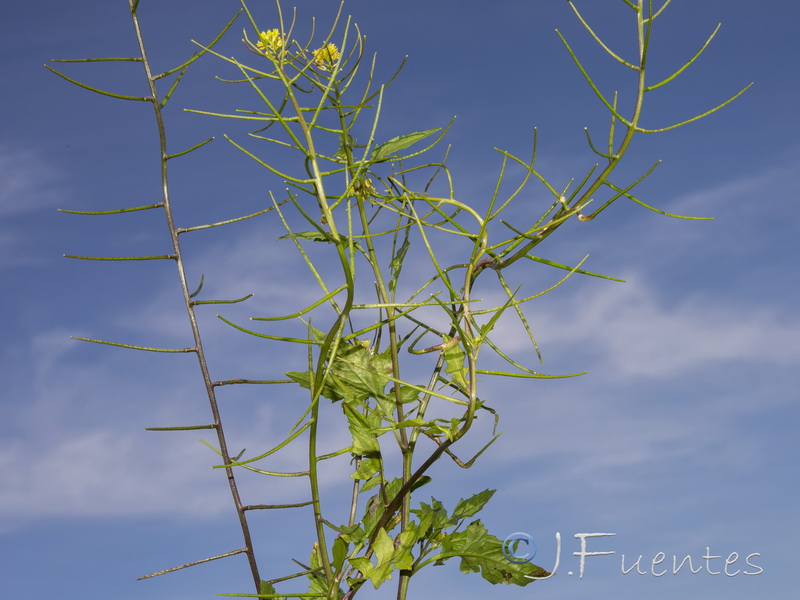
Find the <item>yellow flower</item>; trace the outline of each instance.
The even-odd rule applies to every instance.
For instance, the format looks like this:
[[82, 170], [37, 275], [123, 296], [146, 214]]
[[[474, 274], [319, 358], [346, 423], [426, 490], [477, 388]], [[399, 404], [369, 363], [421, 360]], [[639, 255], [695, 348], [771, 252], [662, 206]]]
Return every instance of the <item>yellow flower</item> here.
[[278, 29], [270, 29], [272, 30], [259, 32], [259, 40], [256, 45], [257, 49], [267, 56], [273, 55], [283, 48], [284, 44], [284, 41]]
[[364, 196], [375, 196], [375, 190], [374, 185], [371, 179], [367, 178], [355, 183], [355, 190]]
[[320, 70], [327, 71], [340, 57], [339, 50], [335, 44], [330, 43], [324, 47], [314, 51], [314, 60], [317, 66]]

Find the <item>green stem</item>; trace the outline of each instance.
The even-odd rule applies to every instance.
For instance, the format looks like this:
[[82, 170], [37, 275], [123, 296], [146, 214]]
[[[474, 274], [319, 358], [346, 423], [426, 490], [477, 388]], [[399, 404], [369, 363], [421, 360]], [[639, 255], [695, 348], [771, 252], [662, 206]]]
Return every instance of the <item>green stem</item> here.
[[[334, 361], [343, 330], [353, 305], [355, 289], [354, 273], [346, 252], [327, 198], [311, 128], [298, 101], [292, 85], [285, 73], [282, 62], [276, 62], [277, 71], [285, 88], [300, 127], [305, 145], [304, 151], [310, 167], [317, 201], [322, 214], [323, 222], [327, 224], [334, 242], [345, 279], [346, 291], [346, 300], [333, 325], [326, 336], [321, 347], [312, 390], [311, 425], [309, 431], [309, 475], [319, 553], [326, 580], [331, 586], [330, 592], [332, 599], [337, 594], [325, 536], [319, 487], [318, 462], [316, 447], [319, 419], [319, 404], [327, 373]], [[335, 70], [330, 77], [336, 78]], [[324, 368], [327, 361], [328, 369]]]
[[[652, 23], [647, 19], [648, 23], [646, 28], [643, 13], [643, 0], [638, 0], [637, 19], [637, 32], [639, 59], [636, 96], [632, 116], [617, 150], [609, 157], [607, 165], [582, 194], [579, 200], [573, 202], [573, 208], [560, 207], [556, 213], [535, 238], [523, 246], [509, 257], [499, 262], [494, 268], [499, 269], [505, 268], [523, 257], [556, 230], [568, 217], [578, 213], [579, 207], [586, 203], [597, 190], [601, 188], [618, 165], [628, 149], [634, 136], [638, 130], [638, 124], [640, 120], [646, 88], [646, 70], [647, 54]], [[606, 206], [585, 217], [586, 220], [591, 220], [601, 212]]]
[[[386, 318], [388, 326], [393, 379], [400, 381], [400, 367], [396, 326], [395, 309], [391, 304], [390, 294], [385, 284], [379, 261], [370, 232], [369, 218], [366, 212], [364, 196], [360, 191], [367, 176], [366, 172], [358, 173], [349, 142], [349, 129], [343, 107], [338, 81], [334, 81], [332, 101], [338, 113], [342, 141], [349, 180], [348, 184], [352, 187], [358, 182], [362, 182], [355, 191], [355, 195], [359, 216], [361, 222], [368, 261], [375, 279], [379, 302], [386, 304]], [[402, 459], [402, 479], [405, 484], [412, 476], [413, 445], [409, 441], [406, 429], [402, 428], [395, 432]], [[410, 516], [410, 494], [404, 494], [400, 508], [401, 518], [400, 529], [405, 532]], [[406, 597], [411, 574], [402, 571], [399, 575], [397, 599], [402, 600]], [[405, 419], [400, 385], [394, 385], [396, 419], [399, 423]]]

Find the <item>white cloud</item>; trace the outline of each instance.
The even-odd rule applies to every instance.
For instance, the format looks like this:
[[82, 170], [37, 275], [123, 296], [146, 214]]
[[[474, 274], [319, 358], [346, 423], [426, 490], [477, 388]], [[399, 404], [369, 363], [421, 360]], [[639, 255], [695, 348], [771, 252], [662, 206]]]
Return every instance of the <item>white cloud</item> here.
[[658, 296], [642, 276], [627, 274], [628, 284], [600, 286], [576, 295], [558, 312], [538, 317], [540, 336], [560, 345], [565, 344], [587, 350], [598, 357], [600, 364], [596, 369], [610, 371], [616, 376], [646, 376], [663, 378], [697, 370], [722, 361], [738, 361], [749, 364], [771, 363], [783, 366], [800, 361], [800, 347], [794, 342], [800, 334], [800, 323], [793, 314], [783, 315], [781, 307], [760, 308], [709, 294], [688, 299], [672, 306], [665, 306], [667, 300]]
[[35, 262], [34, 253], [28, 249], [30, 233], [9, 222], [10, 217], [38, 210], [53, 203], [56, 197], [54, 185], [58, 175], [57, 171], [46, 163], [40, 155], [30, 150], [13, 147], [7, 143], [0, 143], [0, 268], [14, 267]]
[[[108, 401], [124, 408], [156, 395], [163, 403], [146, 425], [174, 424], [194, 417], [183, 412], [191, 394], [157, 372], [142, 378], [119, 372], [118, 349], [109, 350], [108, 358], [69, 366], [71, 342], [59, 330], [35, 342], [33, 370], [38, 387], [34, 404], [19, 421], [26, 430], [0, 450], [0, 466], [8, 491], [0, 501], [0, 512], [22, 516], [53, 515], [177, 513], [202, 516], [231, 509], [224, 478], [209, 468], [216, 458], [196, 438], [213, 439], [211, 432], [193, 434], [115, 433], [140, 423], [117, 424], [130, 413], [107, 409]], [[535, 332], [550, 365], [562, 350], [591, 357], [592, 385], [619, 379], [629, 383], [685, 376], [725, 362], [785, 367], [798, 362], [800, 322], [785, 306], [757, 307], [735, 297], [722, 297], [711, 291], [671, 304], [637, 270], [627, 274], [628, 284], [602, 283], [559, 295], [568, 299], [534, 304]], [[556, 396], [547, 405], [507, 407], [515, 421], [553, 424], [539, 427], [515, 461], [531, 456], [544, 457], [558, 467], [542, 473], [555, 490], [562, 478], [592, 477], [597, 486], [605, 485], [602, 474], [641, 466], [656, 458], [677, 460], [697, 455], [723, 437], [725, 432], [662, 413], [647, 416], [627, 414], [624, 402], [611, 409], [604, 401], [580, 403], [581, 418], [574, 418], [575, 402], [560, 405]], [[298, 284], [296, 263], [272, 248], [267, 252], [256, 236], [238, 238], [227, 253], [213, 247], [198, 257], [199, 272], [206, 272], [207, 298], [231, 297], [256, 292], [255, 302], [237, 306], [237, 322], [249, 327], [245, 316], [278, 315], [316, 301], [320, 291], [309, 276]], [[164, 287], [148, 304], [127, 312], [116, 325], [183, 338], [188, 335], [186, 321], [175, 295]], [[284, 433], [274, 421], [287, 415], [282, 408], [261, 408], [236, 427], [242, 430], [234, 452], [246, 445], [250, 457]], [[285, 356], [238, 354], [235, 348], [224, 346], [224, 359], [237, 368], [265, 363], [273, 376]], [[285, 487], [263, 478], [245, 486], [273, 486], [268, 502], [297, 501], [306, 482], [298, 478]], [[522, 330], [512, 317], [499, 322], [492, 336], [514, 349], [528, 346]], [[303, 469], [305, 450], [302, 443], [288, 452], [279, 464], [287, 469]], [[325, 431], [324, 451], [332, 451], [347, 442], [341, 431]], [[326, 486], [340, 481], [338, 466], [324, 469]], [[87, 423], [58, 421], [76, 411], [91, 415]], [[205, 336], [210, 345], [221, 343], [215, 332]], [[159, 312], [170, 293], [172, 310]], [[707, 404], [700, 412], [705, 415], [718, 408]], [[597, 426], [613, 421], [613, 431]], [[276, 232], [267, 233], [269, 243]]]
[[[63, 331], [54, 331], [32, 340], [28, 366], [34, 386], [29, 403], [9, 405], [6, 414], [9, 434], [0, 447], [0, 473], [4, 491], [0, 498], [0, 514], [13, 516], [20, 521], [51, 516], [176, 514], [201, 517], [228, 513], [233, 508], [223, 472], [210, 468], [220, 462], [216, 454], [197, 440], [201, 438], [216, 446], [216, 435], [211, 429], [182, 432], [145, 432], [144, 426], [201, 425], [212, 421], [196, 371], [180, 367], [173, 356], [164, 357], [118, 349], [101, 349], [67, 339]], [[226, 418], [228, 443], [233, 454], [247, 447], [246, 459], [258, 455], [281, 441], [306, 406], [281, 385], [280, 392], [261, 390], [255, 410], [249, 399], [218, 389], [220, 405]], [[308, 481], [305, 477], [278, 478], [237, 470], [245, 504], [302, 502], [308, 498]], [[260, 469], [294, 472], [307, 468], [306, 435], [267, 460], [251, 465]], [[347, 480], [347, 456], [325, 463], [320, 483], [326, 490]], [[318, 441], [320, 452], [332, 452], [347, 444], [345, 425], [323, 428]], [[247, 403], [247, 408], [238, 408], [236, 403]]]
[[[99, 424], [93, 428], [62, 427], [56, 437], [49, 428], [6, 442], [0, 450], [0, 471], [3, 475], [4, 492], [0, 501], [0, 513], [21, 520], [51, 516], [79, 516], [167, 514], [201, 517], [221, 514], [232, 510], [229, 490], [222, 470], [210, 468], [220, 462], [216, 454], [196, 440], [202, 438], [216, 446], [216, 435], [210, 430], [183, 432], [127, 432], [132, 428], [120, 425], [103, 427]], [[245, 503], [280, 503], [304, 501], [308, 495], [308, 482], [302, 477], [277, 479], [239, 469], [237, 475]], [[271, 411], [259, 411], [249, 419], [252, 428], [248, 436], [236, 438], [236, 453], [242, 445], [247, 447], [246, 459], [266, 450], [266, 445], [276, 444], [283, 432], [276, 431], [268, 417]], [[301, 439], [267, 462], [253, 463], [256, 468], [293, 472], [304, 469], [307, 449]], [[323, 487], [342, 483], [342, 464], [326, 463], [321, 482]], [[341, 435], [324, 433], [319, 445], [327, 450], [340, 447], [345, 440]], [[131, 401], [117, 396], [116, 401]]]
[[[210, 477], [198, 469], [198, 465], [208, 466], [208, 451], [187, 444], [158, 442], [146, 444], [134, 435], [119, 436], [109, 431], [72, 432], [59, 441], [30, 439], [10, 445], [0, 455], [0, 464], [8, 490], [0, 503], [2, 513], [24, 518], [58, 515], [94, 515], [159, 513], [169, 510], [198, 515], [211, 514], [219, 511], [224, 501], [224, 486], [214, 486]], [[186, 493], [193, 489], [203, 493]]]
[[47, 165], [39, 155], [32, 151], [26, 149], [14, 148], [7, 144], [0, 144], [0, 217], [32, 211], [50, 203], [54, 200], [54, 194], [51, 187], [57, 174], [53, 168]]

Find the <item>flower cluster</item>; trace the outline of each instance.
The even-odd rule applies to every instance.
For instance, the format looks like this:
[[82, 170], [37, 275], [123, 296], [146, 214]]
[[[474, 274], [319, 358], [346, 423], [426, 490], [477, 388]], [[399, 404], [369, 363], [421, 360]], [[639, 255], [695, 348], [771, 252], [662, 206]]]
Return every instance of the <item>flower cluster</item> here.
[[267, 31], [263, 31], [259, 33], [259, 40], [256, 45], [256, 48], [266, 56], [273, 56], [284, 47], [284, 41], [278, 29], [272, 29]]
[[356, 191], [366, 197], [369, 196], [374, 196], [376, 192], [375, 191], [374, 185], [371, 179], [366, 178], [356, 182], [354, 187]]
[[321, 70], [326, 71], [333, 66], [340, 57], [339, 50], [335, 44], [330, 43], [325, 46], [314, 51], [314, 61], [317, 67]]

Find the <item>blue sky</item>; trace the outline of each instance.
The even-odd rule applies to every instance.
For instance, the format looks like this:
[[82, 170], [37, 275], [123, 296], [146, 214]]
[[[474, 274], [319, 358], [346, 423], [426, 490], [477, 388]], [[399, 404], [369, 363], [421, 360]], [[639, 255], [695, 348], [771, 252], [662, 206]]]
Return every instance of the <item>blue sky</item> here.
[[[530, 318], [550, 373], [589, 372], [564, 381], [488, 381], [482, 393], [501, 414], [502, 438], [469, 472], [441, 462], [419, 499], [453, 502], [486, 488], [499, 490], [480, 518], [498, 537], [524, 530], [538, 541], [537, 563], [552, 568], [557, 531], [563, 539], [558, 575], [522, 589], [493, 586], [449, 563], [412, 581], [413, 598], [638, 598], [786, 598], [796, 566], [800, 357], [797, 174], [800, 164], [796, 25], [800, 7], [729, 0], [675, 1], [660, 20], [651, 69], [664, 75], [693, 54], [720, 20], [723, 26], [704, 58], [651, 99], [644, 125], [662, 126], [706, 110], [753, 80], [755, 86], [728, 108], [686, 128], [634, 141], [627, 174], [664, 159], [638, 196], [667, 212], [714, 217], [712, 221], [672, 220], [621, 202], [591, 223], [565, 228], [539, 248], [542, 257], [573, 264], [590, 254], [585, 268], [625, 279], [625, 284], [578, 277], [529, 306]], [[189, 340], [171, 263], [110, 264], [67, 260], [62, 254], [160, 253], [167, 248], [166, 230], [157, 211], [101, 219], [57, 213], [55, 208], [98, 210], [153, 203], [159, 186], [151, 114], [145, 104], [118, 102], [75, 88], [41, 67], [52, 58], [132, 55], [134, 39], [125, 1], [42, 2], [17, 2], [5, 9], [0, 46], [3, 127], [0, 142], [0, 305], [4, 318], [0, 348], [0, 553], [0, 597], [17, 598], [198, 600], [223, 592], [249, 592], [246, 564], [237, 557], [138, 583], [141, 575], [241, 546], [222, 473], [209, 469], [216, 459], [194, 433], [157, 434], [143, 428], [209, 421], [192, 357], [136, 353], [72, 341], [70, 335], [183, 347]], [[539, 127], [539, 168], [556, 183], [580, 175], [594, 162], [585, 145], [584, 125], [601, 135], [607, 119], [553, 31], [561, 30], [609, 90], [626, 80], [583, 32], [565, 2], [348, 1], [345, 7], [379, 56], [379, 73], [389, 74], [406, 54], [410, 58], [400, 78], [388, 89], [379, 138], [442, 126], [455, 114], [450, 162], [459, 199], [480, 205], [491, 191], [500, 161], [494, 146], [527, 156], [534, 126]], [[314, 299], [314, 286], [275, 239], [282, 233], [273, 218], [265, 217], [185, 239], [189, 275], [205, 274], [208, 297], [256, 297], [225, 312], [233, 320], [286, 312]], [[267, 192], [284, 186], [218, 139], [208, 152], [175, 168], [176, 216], [184, 226], [229, 218], [266, 207]], [[141, 1], [140, 13], [153, 60], [164, 70], [193, 52], [189, 39], [209, 40], [237, 9], [237, 1]], [[241, 125], [180, 112], [183, 107], [213, 110], [254, 104], [211, 78], [225, 67], [211, 58], [197, 65], [171, 103], [171, 134], [177, 148], [225, 132], [244, 137]], [[284, 370], [302, 369], [290, 354], [226, 328], [209, 309], [201, 321], [214, 377], [280, 377]], [[227, 390], [223, 408], [238, 447], [266, 448], [280, 436], [291, 415], [259, 390]], [[265, 577], [276, 577], [292, 569], [285, 556], [307, 557], [309, 536], [293, 517], [255, 518], [254, 531]], [[729, 570], [748, 570], [746, 555], [764, 571], [757, 575], [620, 573], [621, 554], [647, 571], [659, 552], [705, 566], [704, 555], [741, 558]], [[144, 93], [138, 65], [62, 65], [78, 80], [124, 93]], [[578, 3], [622, 53], [634, 49], [621, 0]], [[296, 501], [302, 488], [249, 478], [243, 484], [248, 503]], [[577, 577], [578, 533], [616, 533], [588, 541], [588, 549], [616, 554], [588, 557], [583, 579]], [[335, 2], [302, 1], [300, 23], [314, 14], [326, 25]], [[524, 272], [526, 289], [539, 290], [554, 278], [545, 267]], [[497, 332], [513, 350], [523, 351], [518, 328], [501, 321]], [[252, 3], [266, 30], [273, 26], [273, 3]], [[530, 186], [525, 203], [549, 202], [543, 187]], [[389, 590], [363, 589], [363, 598], [389, 598]], [[322, 441], [333, 449], [344, 440], [333, 430]], [[339, 490], [334, 472], [324, 483], [333, 495]], [[242, 21], [227, 41], [236, 52]], [[285, 467], [300, 466], [301, 455], [288, 454]]]

